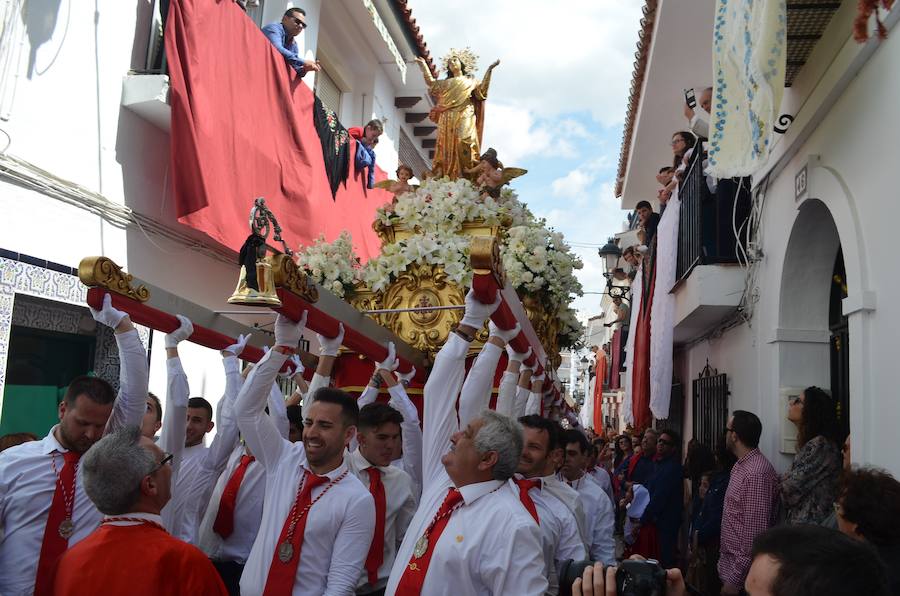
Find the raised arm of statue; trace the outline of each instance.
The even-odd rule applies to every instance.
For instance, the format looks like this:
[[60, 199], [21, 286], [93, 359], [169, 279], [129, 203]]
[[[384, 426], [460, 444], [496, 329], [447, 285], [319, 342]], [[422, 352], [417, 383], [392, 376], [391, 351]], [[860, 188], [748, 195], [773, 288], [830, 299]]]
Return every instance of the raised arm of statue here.
[[435, 80], [429, 67], [425, 60], [421, 57], [417, 57], [415, 61], [418, 65], [423, 75], [423, 77], [429, 89], [433, 86]]
[[478, 96], [479, 94], [479, 99], [486, 99], [487, 97], [490, 84], [491, 76], [493, 69], [500, 64], [500, 60], [495, 60], [488, 68], [482, 80], [478, 86], [477, 91]]

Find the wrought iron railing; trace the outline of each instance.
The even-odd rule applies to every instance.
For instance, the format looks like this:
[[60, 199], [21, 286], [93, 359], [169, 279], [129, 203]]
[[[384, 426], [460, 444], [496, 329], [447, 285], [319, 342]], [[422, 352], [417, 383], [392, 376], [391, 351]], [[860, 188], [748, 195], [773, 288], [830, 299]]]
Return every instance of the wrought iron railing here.
[[678, 195], [680, 202], [680, 209], [676, 279], [680, 280], [687, 276], [694, 267], [702, 262], [703, 256], [703, 207], [710, 194], [706, 184], [702, 166], [705, 155], [698, 144], [694, 151], [686, 173], [680, 184]]
[[737, 254], [745, 244], [746, 222], [750, 207], [750, 178], [716, 180], [715, 194], [710, 191], [703, 165], [706, 155], [699, 142], [694, 151], [686, 173], [679, 187], [680, 215], [676, 280], [680, 281], [688, 277], [695, 266], [703, 264], [738, 262]]
[[722, 438], [727, 424], [728, 412], [728, 387], [726, 374], [718, 374], [717, 370], [709, 368], [709, 362], [692, 385], [693, 398], [692, 403], [693, 437], [715, 452], [718, 441]]

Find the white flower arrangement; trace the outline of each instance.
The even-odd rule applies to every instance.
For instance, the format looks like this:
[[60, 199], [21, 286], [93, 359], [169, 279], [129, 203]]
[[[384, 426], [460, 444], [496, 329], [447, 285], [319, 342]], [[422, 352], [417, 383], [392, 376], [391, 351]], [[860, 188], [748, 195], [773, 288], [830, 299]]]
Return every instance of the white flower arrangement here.
[[331, 243], [325, 241], [324, 234], [320, 235], [311, 246], [303, 247], [298, 250], [299, 264], [311, 279], [324, 288], [342, 298], [351, 291], [359, 279], [360, 269], [360, 261], [353, 251], [352, 238], [348, 232], [344, 231]]
[[584, 339], [584, 328], [582, 324], [578, 319], [574, 310], [568, 306], [561, 308], [557, 315], [559, 323], [558, 340], [560, 349], [571, 349], [581, 347]]
[[428, 233], [455, 233], [460, 231], [464, 222], [480, 220], [489, 225], [498, 225], [501, 221], [512, 219], [512, 225], [522, 225], [535, 219], [527, 207], [519, 201], [514, 191], [506, 186], [502, 191], [499, 200], [481, 194], [472, 183], [464, 179], [451, 180], [443, 178], [426, 180], [416, 191], [398, 195], [394, 204], [376, 209], [376, 217], [383, 226], [402, 225]]
[[368, 261], [361, 271], [361, 279], [371, 290], [380, 291], [385, 289], [412, 264], [436, 264], [442, 266], [450, 281], [464, 287], [471, 285], [472, 273], [468, 265], [469, 251], [469, 237], [443, 232], [429, 232], [413, 236], [407, 239], [383, 246], [381, 255]]
[[583, 264], [577, 255], [573, 254], [560, 233], [546, 227], [542, 219], [527, 225], [514, 226], [508, 230], [508, 240], [500, 250], [507, 278], [517, 292], [535, 295], [550, 309], [557, 310], [567, 305], [573, 296], [583, 296], [582, 286], [575, 276], [574, 271], [582, 268]]

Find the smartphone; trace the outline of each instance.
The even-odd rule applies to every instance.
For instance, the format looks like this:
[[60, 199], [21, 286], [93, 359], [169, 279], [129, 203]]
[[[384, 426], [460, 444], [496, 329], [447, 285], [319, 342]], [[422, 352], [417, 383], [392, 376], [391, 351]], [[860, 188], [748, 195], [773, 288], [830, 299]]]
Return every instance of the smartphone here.
[[697, 103], [695, 95], [695, 92], [693, 88], [684, 91], [685, 100], [688, 107], [692, 109], [696, 108]]

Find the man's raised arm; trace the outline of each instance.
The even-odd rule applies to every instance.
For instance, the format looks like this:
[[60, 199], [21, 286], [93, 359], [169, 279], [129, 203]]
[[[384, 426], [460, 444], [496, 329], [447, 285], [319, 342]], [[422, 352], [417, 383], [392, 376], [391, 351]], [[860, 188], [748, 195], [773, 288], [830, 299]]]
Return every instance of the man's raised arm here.
[[403, 414], [403, 421], [401, 425], [404, 469], [412, 478], [417, 496], [421, 493], [422, 485], [422, 431], [417, 409], [410, 399], [405, 388], [416, 374], [416, 370], [414, 366], [409, 373], [396, 373], [398, 382], [394, 385], [388, 385], [388, 391], [391, 397], [389, 404]]
[[320, 355], [316, 370], [311, 381], [307, 392], [301, 405], [301, 412], [305, 421], [308, 406], [312, 404], [315, 399], [315, 394], [320, 388], [327, 387], [330, 383], [331, 376], [344, 336], [344, 328], [342, 323], [339, 323], [339, 333], [335, 338], [328, 338], [317, 333], [317, 338], [320, 345]]
[[145, 351], [138, 334], [127, 313], [112, 307], [110, 294], [106, 293], [103, 299], [102, 308], [98, 310], [90, 308], [92, 315], [96, 321], [114, 329], [120, 360], [120, 382], [119, 391], [105, 429], [105, 434], [132, 425], [140, 426], [145, 409], [148, 396], [149, 368]]
[[276, 317], [275, 328], [276, 346], [264, 355], [246, 381], [238, 394], [234, 407], [235, 416], [240, 430], [253, 454], [266, 470], [271, 470], [276, 465], [285, 448], [292, 444], [283, 438], [271, 418], [265, 414], [264, 410], [271, 387], [284, 363], [297, 349], [306, 321], [307, 314], [305, 310], [300, 322], [296, 323], [280, 314]]
[[507, 342], [520, 333], [520, 327], [517, 323], [513, 329], [507, 330], [501, 330], [490, 321], [489, 325], [490, 335], [472, 366], [463, 386], [460, 397], [459, 411], [460, 427], [465, 427], [473, 420], [479, 416], [480, 412], [488, 407], [496, 369]]

